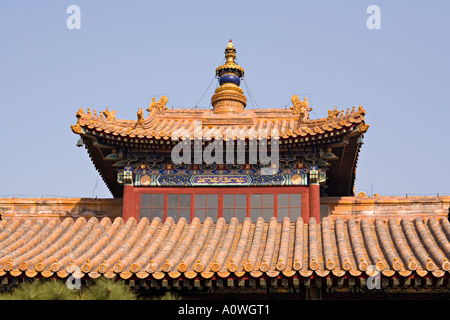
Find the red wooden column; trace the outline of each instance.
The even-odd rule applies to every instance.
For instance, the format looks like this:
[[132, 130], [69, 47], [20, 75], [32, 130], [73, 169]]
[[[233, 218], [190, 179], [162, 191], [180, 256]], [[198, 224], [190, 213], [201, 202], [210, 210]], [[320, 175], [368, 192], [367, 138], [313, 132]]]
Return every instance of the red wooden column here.
[[315, 218], [317, 223], [320, 223], [320, 185], [317, 183], [313, 183], [309, 185], [309, 191], [310, 217], [314, 217]]
[[125, 222], [128, 218], [133, 217], [137, 220], [139, 220], [140, 216], [139, 210], [139, 203], [135, 203], [135, 191], [133, 186], [129, 185], [125, 185], [124, 188], [123, 197], [122, 214], [122, 218], [123, 218]]
[[310, 192], [309, 185], [308, 187], [304, 187], [305, 191], [306, 192], [301, 193], [301, 216], [303, 220], [304, 223], [308, 223], [310, 215]]

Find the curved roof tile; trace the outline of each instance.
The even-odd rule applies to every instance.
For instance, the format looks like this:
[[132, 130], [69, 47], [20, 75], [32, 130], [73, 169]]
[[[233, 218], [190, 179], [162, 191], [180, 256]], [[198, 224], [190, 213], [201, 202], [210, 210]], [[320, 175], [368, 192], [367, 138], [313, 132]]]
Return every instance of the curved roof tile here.
[[[86, 113], [81, 109], [77, 112], [77, 125], [72, 128], [84, 127], [115, 136], [119, 135], [132, 138], [137, 137], [142, 138], [169, 139], [178, 129], [193, 131], [194, 121], [202, 120], [202, 134], [207, 137], [214, 138], [224, 138], [226, 128], [235, 127], [242, 131], [240, 136], [233, 136], [233, 140], [240, 137], [249, 137], [260, 130], [265, 130], [269, 135], [271, 129], [278, 129], [280, 137], [286, 138], [301, 135], [315, 135], [351, 127], [365, 122], [365, 110], [361, 107], [354, 111], [345, 113], [343, 112], [338, 116], [300, 122], [298, 114], [294, 114], [291, 110], [277, 109], [246, 110], [245, 114], [240, 118], [211, 116], [210, 110], [178, 109], [162, 114], [151, 113], [143, 120], [142, 125], [136, 125], [136, 121], [104, 118], [102, 114], [98, 115]], [[192, 132], [189, 138], [193, 138]]]
[[40, 274], [47, 276], [55, 273], [60, 276], [68, 273], [96, 277], [101, 274], [118, 275], [126, 279], [134, 274], [142, 279], [149, 277], [159, 279], [167, 276], [173, 278], [184, 276], [189, 279], [199, 277], [210, 279], [215, 273], [218, 277], [241, 276], [247, 272], [254, 277], [265, 275], [272, 277], [280, 275], [287, 277], [297, 274], [304, 277], [314, 274], [322, 277], [331, 274], [337, 277], [370, 274], [376, 270], [380, 271], [386, 276], [408, 276], [413, 271], [422, 278], [431, 272], [436, 277], [441, 277], [450, 272], [448, 257], [450, 253], [449, 222], [440, 216], [408, 218], [363, 218], [338, 216], [325, 217], [320, 224], [312, 218], [306, 223], [300, 218], [293, 221], [288, 218], [278, 221], [275, 217], [266, 222], [262, 217], [253, 223], [249, 218], [240, 223], [235, 217], [228, 223], [221, 217], [214, 223], [209, 217], [202, 223], [197, 217], [189, 224], [184, 218], [176, 222], [170, 217], [163, 222], [157, 218], [151, 221], [146, 218], [139, 220], [129, 219], [125, 222], [122, 218], [109, 219], [83, 218], [23, 218], [5, 217], [1, 224], [0, 239], [0, 274], [10, 273], [14, 277], [24, 272], [29, 276]]

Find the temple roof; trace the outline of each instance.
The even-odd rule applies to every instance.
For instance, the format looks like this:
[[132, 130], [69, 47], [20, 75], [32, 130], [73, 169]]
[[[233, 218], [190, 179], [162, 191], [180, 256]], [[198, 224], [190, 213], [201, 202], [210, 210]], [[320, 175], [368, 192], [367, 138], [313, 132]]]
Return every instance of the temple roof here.
[[176, 224], [171, 217], [161, 222], [158, 217], [150, 222], [146, 217], [136, 221], [133, 217], [125, 221], [121, 217], [113, 219], [36, 217], [32, 218], [6, 217], [0, 222], [0, 275], [24, 276], [65, 277], [71, 274], [78, 278], [83, 277], [95, 278], [99, 276], [148, 279], [200, 279], [280, 277], [284, 278], [317, 276], [322, 277], [366, 277], [378, 272], [387, 277], [447, 277], [450, 270], [450, 224], [445, 216], [439, 215], [417, 216], [393, 216], [388, 217], [346, 216], [330, 216], [317, 223], [315, 219], [290, 221], [287, 217], [280, 223], [274, 218], [267, 222], [261, 218], [254, 222], [247, 219], [239, 223], [234, 217], [229, 223], [220, 217], [216, 223], [208, 217], [203, 223], [196, 217], [189, 225], [183, 217]]
[[246, 109], [247, 100], [239, 84], [244, 75], [244, 69], [235, 62], [236, 50], [231, 40], [225, 50], [226, 63], [215, 69], [219, 84], [211, 98], [211, 109], [171, 109], [166, 106], [168, 98], [164, 95], [157, 102], [155, 97], [145, 112], [143, 107], [138, 110], [136, 120], [116, 119], [116, 111], [107, 109], [103, 111], [80, 108], [76, 114], [77, 123], [71, 126], [73, 132], [79, 134], [94, 164], [114, 197], [122, 197], [123, 187], [117, 180], [117, 168], [111, 160], [121, 160], [119, 154], [138, 152], [150, 154], [170, 154], [171, 150], [181, 139], [227, 140], [275, 139], [280, 142], [279, 148], [280, 152], [307, 153], [314, 156], [333, 153], [339, 160], [327, 169], [327, 195], [338, 196], [354, 195], [353, 189], [356, 173], [356, 166], [362, 139], [369, 127], [365, 122], [365, 111], [362, 106], [349, 108], [341, 111], [334, 107], [328, 111], [328, 116], [320, 119], [311, 119], [309, 114], [312, 110], [306, 97], [300, 98], [297, 94], [291, 97], [292, 105], [288, 108]]
[[[111, 116], [105, 117], [102, 111], [99, 116], [80, 109], [77, 113], [78, 123], [71, 127], [75, 133], [83, 134], [87, 133], [114, 137], [142, 139], [162, 139], [167, 140], [173, 137], [182, 137], [185, 132], [189, 138], [194, 139], [195, 137], [228, 139], [227, 133], [231, 134], [231, 139], [248, 139], [254, 137], [259, 137], [258, 133], [263, 132], [270, 139], [272, 130], [278, 130], [280, 139], [293, 138], [302, 138], [315, 137], [326, 140], [330, 133], [346, 133], [352, 128], [358, 127], [363, 134], [369, 126], [365, 124], [365, 110], [360, 106], [355, 112], [355, 108], [351, 111], [334, 113], [330, 110], [330, 117], [302, 122], [299, 113], [292, 109], [263, 109], [247, 110], [237, 115], [216, 115], [211, 109], [169, 109], [156, 113], [157, 108], [150, 107], [148, 116], [139, 123], [135, 120], [121, 120]], [[322, 136], [328, 133], [327, 137]]]
[[[81, 136], [91, 158], [106, 184], [115, 197], [121, 197], [123, 186], [117, 184], [116, 169], [108, 158], [113, 151], [123, 147], [140, 148], [140, 150], [160, 150], [168, 152], [182, 139], [201, 138], [205, 140], [214, 139], [233, 139], [237, 140], [266, 137], [270, 139], [272, 134], [278, 134], [281, 152], [289, 150], [293, 151], [305, 148], [317, 147], [326, 150], [330, 147], [339, 160], [327, 170], [328, 195], [339, 196], [353, 195], [353, 188], [356, 175], [356, 166], [362, 139], [369, 126], [365, 122], [365, 111], [362, 106], [345, 111], [329, 110], [328, 117], [319, 119], [302, 121], [295, 107], [288, 109], [266, 109], [246, 110], [241, 114], [216, 114], [211, 110], [187, 109], [170, 109], [156, 113], [157, 107], [150, 108], [149, 116], [140, 122], [132, 120], [120, 120], [110, 115], [108, 111], [102, 116], [79, 110], [77, 114], [78, 122], [71, 129]], [[292, 99], [297, 104], [297, 96]]]
[[106, 135], [128, 138], [149, 139], [162, 139], [166, 140], [176, 137], [193, 138], [246, 139], [256, 137], [260, 138], [269, 137], [278, 134], [280, 138], [299, 137], [309, 137], [341, 131], [360, 125], [360, 131], [364, 133], [368, 127], [365, 123], [365, 110], [361, 107], [339, 111], [335, 108], [328, 111], [328, 117], [315, 120], [310, 119], [309, 113], [312, 109], [305, 96], [302, 101], [297, 94], [291, 97], [292, 105], [289, 109], [281, 108], [249, 110], [245, 109], [247, 100], [239, 84], [244, 75], [244, 69], [235, 62], [236, 50], [231, 40], [225, 50], [226, 63], [216, 68], [216, 76], [220, 84], [211, 98], [212, 109], [169, 109], [166, 105], [169, 99], [163, 95], [158, 102], [154, 97], [146, 110], [148, 114], [145, 118], [143, 107], [137, 111], [137, 120], [123, 120], [117, 119], [115, 110], [92, 111], [88, 108], [86, 112], [81, 108], [76, 115], [78, 119], [77, 124], [72, 126], [72, 130], [79, 135], [88, 133], [97, 134], [102, 133]]

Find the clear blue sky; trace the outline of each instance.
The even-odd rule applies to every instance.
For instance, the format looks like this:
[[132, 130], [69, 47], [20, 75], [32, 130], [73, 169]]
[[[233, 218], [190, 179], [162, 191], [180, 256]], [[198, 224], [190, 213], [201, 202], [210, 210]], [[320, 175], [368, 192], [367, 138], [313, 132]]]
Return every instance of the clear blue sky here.
[[[231, 37], [238, 51], [238, 62], [245, 68], [247, 85], [260, 108], [289, 106], [292, 94], [308, 94], [313, 108], [312, 118], [327, 117], [327, 110], [335, 106], [340, 109], [362, 104], [366, 110], [366, 121], [370, 126], [358, 160], [356, 190], [386, 195], [423, 194], [450, 194], [449, 90], [450, 86], [450, 1], [156, 1], [97, 1], [73, 0], [33, 1], [1, 0], [0, 5], [0, 137], [1, 155], [0, 196], [39, 196], [112, 197], [98, 175], [85, 149], [75, 147], [78, 136], [72, 133], [69, 125], [77, 123], [75, 114], [79, 107], [103, 110], [107, 107], [117, 110], [116, 118], [135, 119], [137, 108], [147, 107], [152, 96], [168, 95], [168, 107], [193, 108], [212, 80], [215, 69], [223, 60], [223, 50]], [[74, 4], [81, 8], [81, 30], [70, 30], [66, 27], [67, 7]], [[381, 10], [381, 30], [369, 30], [366, 25], [368, 5], [377, 4]], [[215, 83], [198, 105], [208, 107]]]

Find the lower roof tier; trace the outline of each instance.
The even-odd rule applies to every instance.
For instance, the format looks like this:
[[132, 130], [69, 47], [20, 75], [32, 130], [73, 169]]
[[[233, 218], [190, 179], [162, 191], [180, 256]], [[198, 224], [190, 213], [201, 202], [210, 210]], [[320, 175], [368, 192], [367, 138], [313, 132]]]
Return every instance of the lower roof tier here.
[[143, 279], [181, 278], [242, 277], [247, 274], [253, 277], [299, 276], [306, 277], [315, 274], [321, 277], [332, 275], [339, 277], [350, 276], [356, 277], [372, 275], [380, 272], [385, 276], [408, 276], [414, 274], [423, 277], [429, 274], [440, 278], [450, 272], [450, 222], [444, 217], [438, 215], [425, 217], [382, 218], [326, 217], [318, 224], [313, 217], [305, 223], [301, 218], [291, 221], [287, 217], [280, 222], [275, 218], [265, 221], [260, 217], [255, 223], [248, 219], [240, 223], [234, 218], [228, 223], [222, 218], [215, 222], [208, 218], [202, 222], [196, 217], [189, 225], [184, 218], [175, 223], [171, 217], [162, 222], [158, 217], [151, 221], [145, 218], [138, 221], [130, 217], [126, 222], [121, 218], [76, 218], [37, 217], [33, 218], [5, 217], [0, 223], [0, 276], [7, 274], [14, 276], [51, 276], [66, 277], [72, 273], [75, 277], [87, 277], [95, 278], [103, 274], [108, 277], [119, 276], [126, 279], [134, 276]]

